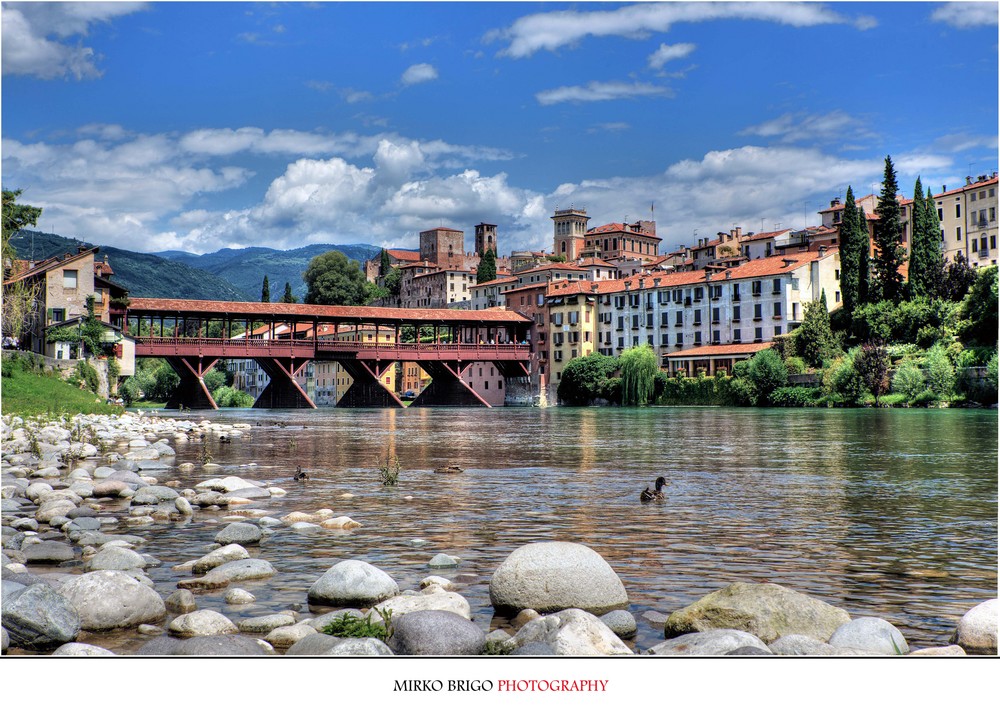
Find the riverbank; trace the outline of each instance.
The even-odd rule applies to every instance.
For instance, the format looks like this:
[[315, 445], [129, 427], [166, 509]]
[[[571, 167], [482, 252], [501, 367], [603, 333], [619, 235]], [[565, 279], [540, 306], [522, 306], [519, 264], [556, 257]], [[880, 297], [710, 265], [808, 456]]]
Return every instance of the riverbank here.
[[122, 407], [107, 403], [88, 388], [66, 382], [56, 373], [43, 373], [4, 353], [1, 394], [2, 412], [6, 415], [17, 414], [23, 416], [70, 414], [120, 414], [125, 412]]
[[[432, 522], [456, 512], [435, 509], [412, 467], [412, 457], [404, 457], [403, 488], [378, 487], [373, 469], [362, 481], [339, 475], [340, 487], [327, 489], [330, 474], [307, 459], [309, 430], [292, 418], [250, 423], [159, 418], [129, 414], [121, 418], [94, 416], [31, 422], [4, 417], [4, 580], [15, 596], [5, 596], [4, 623], [42, 605], [46, 620], [63, 622], [58, 633], [50, 631], [33, 644], [20, 629], [9, 653], [51, 651], [72, 642], [63, 653], [95, 653], [83, 643], [115, 653], [324, 653], [340, 646], [353, 653], [400, 653], [447, 645], [422, 635], [392, 642], [331, 640], [321, 633], [343, 609], [392, 608], [395, 628], [409, 609], [424, 612], [404, 620], [462, 646], [450, 654], [507, 653], [520, 648], [550, 655], [574, 651], [580, 630], [602, 647], [587, 653], [680, 653], [712, 655], [748, 646], [777, 653], [856, 654], [875, 644], [839, 646], [833, 635], [843, 625], [886, 633], [902, 653], [904, 644], [891, 632], [902, 609], [849, 611], [810, 595], [808, 606], [840, 609], [835, 630], [769, 632], [763, 624], [743, 633], [698, 633], [685, 632], [675, 620], [665, 638], [669, 618], [726, 587], [701, 586], [698, 593], [670, 608], [659, 606], [630, 578], [626, 608], [616, 595], [593, 603], [594, 591], [613, 591], [631, 556], [604, 536], [584, 536], [589, 553], [579, 554], [585, 578], [566, 583], [564, 602], [491, 603], [506, 561], [523, 553], [524, 545], [499, 546], [495, 564], [483, 569], [476, 546], [431, 535], [443, 548], [410, 534], [386, 557], [387, 540], [398, 534], [379, 528], [375, 512], [361, 503], [425, 521], [424, 532], [435, 532]], [[533, 554], [534, 579], [552, 583], [571, 554]], [[343, 562], [350, 561], [384, 589], [344, 592]], [[428, 484], [436, 492], [449, 487], [468, 502], [468, 479], [460, 474]], [[245, 446], [275, 455], [269, 466], [227, 457]], [[957, 654], [944, 633], [920, 646], [934, 654]], [[277, 464], [305, 461], [312, 479], [300, 483]], [[119, 620], [105, 619], [101, 602], [128, 601]], [[746, 607], [759, 606], [776, 592], [740, 592]], [[977, 649], [958, 633], [961, 616], [955, 615], [951, 630], [960, 644]], [[553, 609], [590, 609], [594, 613], [532, 614]], [[545, 505], [537, 502], [519, 506], [526, 518]], [[400, 414], [368, 414], [368, 418], [401, 418]], [[487, 608], [474, 602], [488, 590]], [[322, 442], [337, 438], [336, 431], [319, 436]], [[317, 499], [305, 495], [308, 490], [325, 493]], [[658, 641], [642, 634], [659, 630]], [[641, 515], [657, 516], [655, 506]]]

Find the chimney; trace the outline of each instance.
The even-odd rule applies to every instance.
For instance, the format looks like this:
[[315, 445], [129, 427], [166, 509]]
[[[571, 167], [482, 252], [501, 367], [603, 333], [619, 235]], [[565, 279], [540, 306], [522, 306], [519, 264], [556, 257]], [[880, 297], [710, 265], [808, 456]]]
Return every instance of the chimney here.
[[733, 230], [733, 234], [734, 238], [738, 241], [741, 237], [742, 233], [742, 229], [741, 226], [736, 226]]
[[942, 185], [942, 192], [947, 192], [947, 187], [946, 185]]
[[824, 257], [827, 251], [827, 246], [823, 245], [820, 245], [818, 251], [819, 257], [822, 258]]
[[654, 286], [659, 286], [661, 283], [661, 278], [659, 277], [655, 277], [654, 280]]
[[593, 293], [597, 293], [599, 289], [599, 285], [596, 281], [591, 283], [591, 292]]
[[840, 205], [840, 199], [841, 198], [837, 197], [830, 201], [830, 208], [835, 207]]
[[732, 271], [730, 270], [726, 270], [725, 273], [725, 278], [726, 280], [730, 280], [732, 275]]
[[638, 288], [643, 290], [644, 286], [644, 278], [640, 277], [638, 283]]
[[972, 177], [970, 176], [966, 176], [966, 185], [970, 185], [972, 182]]

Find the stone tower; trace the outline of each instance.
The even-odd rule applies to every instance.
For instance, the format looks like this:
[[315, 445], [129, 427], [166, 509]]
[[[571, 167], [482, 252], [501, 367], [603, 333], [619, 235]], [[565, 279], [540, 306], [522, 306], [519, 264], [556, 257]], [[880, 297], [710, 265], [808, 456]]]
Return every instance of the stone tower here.
[[430, 230], [420, 232], [420, 259], [444, 268], [462, 263], [464, 258], [464, 233], [460, 230], [441, 227]]
[[497, 226], [492, 224], [481, 223], [475, 226], [475, 254], [481, 257], [484, 256], [487, 250], [492, 250], [495, 256], [497, 256]]
[[551, 218], [554, 224], [554, 234], [553, 253], [561, 254], [566, 256], [567, 261], [575, 261], [582, 251], [589, 218], [585, 209], [571, 209], [557, 210]]

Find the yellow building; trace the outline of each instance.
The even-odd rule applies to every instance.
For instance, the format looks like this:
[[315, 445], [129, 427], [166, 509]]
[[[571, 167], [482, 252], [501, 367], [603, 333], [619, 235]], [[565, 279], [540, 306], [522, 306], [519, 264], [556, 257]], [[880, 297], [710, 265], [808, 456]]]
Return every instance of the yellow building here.
[[597, 322], [597, 291], [599, 284], [588, 281], [563, 281], [551, 283], [546, 292], [545, 298], [549, 313], [549, 357], [550, 371], [547, 388], [547, 399], [552, 403], [556, 403], [556, 394], [563, 370], [570, 360], [591, 354], [595, 349]]
[[[315, 403], [319, 406], [335, 406], [343, 397], [353, 384], [354, 380], [338, 361], [317, 361], [314, 365], [315, 393]], [[381, 343], [391, 343], [395, 341], [395, 334], [392, 329], [385, 327], [378, 329], [373, 326], [363, 326], [359, 328], [342, 326], [335, 335], [330, 327], [330, 334], [324, 334], [322, 327], [318, 339], [332, 339], [340, 341], [357, 341], [372, 342], [376, 340]], [[380, 378], [382, 385], [389, 391], [396, 391], [397, 371], [398, 365], [393, 363]]]

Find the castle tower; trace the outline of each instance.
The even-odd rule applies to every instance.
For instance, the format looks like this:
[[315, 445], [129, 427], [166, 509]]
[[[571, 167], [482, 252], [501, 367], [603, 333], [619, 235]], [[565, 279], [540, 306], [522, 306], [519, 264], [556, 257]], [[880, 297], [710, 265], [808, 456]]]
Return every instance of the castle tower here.
[[484, 256], [487, 250], [492, 250], [495, 256], [497, 256], [497, 226], [492, 224], [481, 223], [475, 226], [475, 254], [481, 257]]
[[464, 258], [464, 231], [443, 227], [420, 232], [420, 259], [444, 268], [456, 264], [461, 264]]
[[568, 261], [575, 261], [580, 255], [582, 251], [589, 218], [585, 209], [571, 209], [557, 210], [551, 218], [554, 224], [554, 235], [553, 252], [565, 256]]

